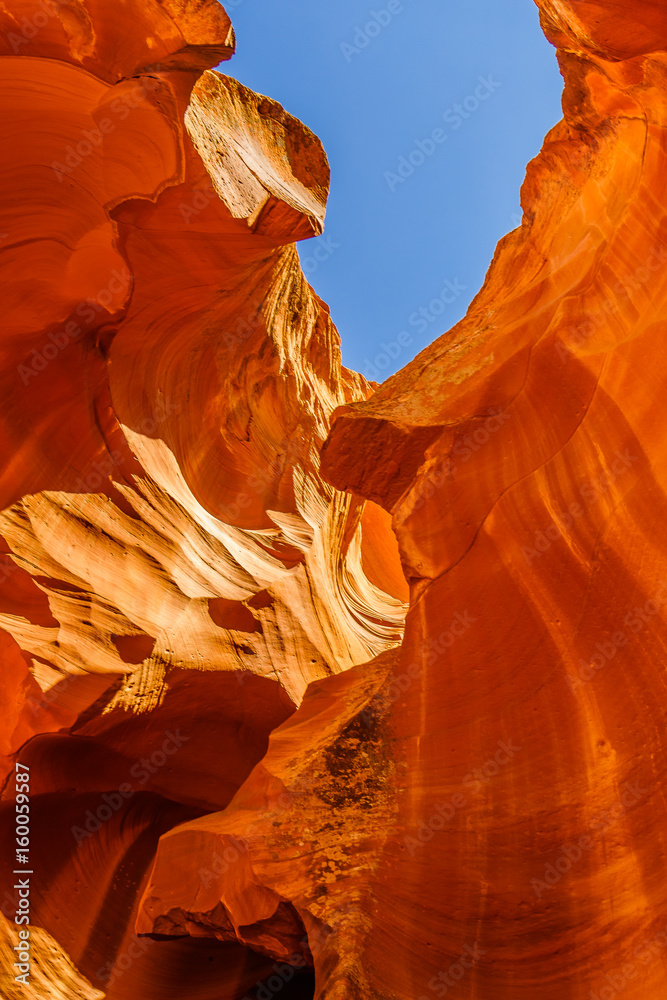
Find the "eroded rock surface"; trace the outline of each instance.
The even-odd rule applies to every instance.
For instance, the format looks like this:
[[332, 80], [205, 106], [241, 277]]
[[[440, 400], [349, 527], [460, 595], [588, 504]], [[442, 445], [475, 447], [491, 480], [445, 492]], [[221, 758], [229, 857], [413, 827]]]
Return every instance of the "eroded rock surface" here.
[[[209, 69], [234, 51], [230, 20], [217, 2], [128, 4], [71, 3], [12, 3], [0, 12], [4, 151], [0, 262], [6, 294], [2, 344], [0, 527], [4, 550], [0, 583], [3, 712], [0, 747], [7, 782], [3, 816], [3, 913], [12, 920], [14, 756], [32, 771], [32, 921], [76, 969], [70, 978], [59, 959], [42, 961], [54, 997], [103, 990], [107, 996], [179, 996], [202, 949], [134, 940], [134, 913], [161, 834], [185, 819], [224, 808], [266, 750], [269, 733], [293, 713], [310, 681], [339, 673], [398, 645], [408, 593], [387, 514], [331, 487], [319, 474], [319, 455], [334, 407], [370, 394], [364, 378], [341, 367], [338, 337], [327, 310], [303, 278], [294, 242], [322, 232], [329, 167], [318, 139], [274, 102]], [[248, 989], [271, 965], [237, 944], [224, 944], [193, 980], [202, 997]], [[3, 951], [4, 975], [11, 979], [11, 951]], [[35, 998], [48, 986], [34, 979]]]
[[[6, 774], [18, 758], [31, 772], [34, 970], [28, 997], [182, 998], [313, 997], [329, 1000], [591, 1000], [663, 1000], [667, 988], [666, 745], [667, 548], [662, 527], [665, 485], [662, 342], [667, 291], [667, 22], [662, 3], [540, 2], [544, 30], [556, 46], [565, 82], [564, 115], [527, 171], [522, 226], [501, 241], [484, 286], [464, 320], [378, 389], [341, 367], [336, 330], [299, 269], [294, 242], [322, 230], [329, 169], [317, 139], [276, 104], [209, 70], [234, 47], [229, 21], [216, 3], [156, 3], [126, 14], [142, 26], [129, 47], [101, 4], [57, 6], [34, 35], [38, 6], [17, 3], [6, 17], [3, 114], [12, 138], [6, 162], [0, 262], [11, 290], [3, 339], [1, 530], [6, 542], [0, 613], [5, 711], [0, 740]], [[3, 802], [3, 914], [13, 920], [13, 775]], [[2, 924], [2, 973], [10, 984], [14, 929]]]

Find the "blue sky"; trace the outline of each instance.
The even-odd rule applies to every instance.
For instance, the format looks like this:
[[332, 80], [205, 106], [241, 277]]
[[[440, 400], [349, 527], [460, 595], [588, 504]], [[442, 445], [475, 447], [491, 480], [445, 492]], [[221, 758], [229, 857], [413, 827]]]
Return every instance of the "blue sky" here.
[[343, 363], [381, 382], [459, 320], [482, 284], [496, 244], [520, 219], [519, 193], [528, 160], [538, 153], [545, 133], [560, 119], [562, 82], [553, 49], [543, 37], [534, 0], [329, 0], [232, 0], [225, 5], [237, 31], [237, 55], [219, 68], [253, 89], [275, 99], [318, 134], [330, 159], [332, 178], [324, 236], [299, 243], [302, 264], [313, 287], [328, 304], [342, 339]]

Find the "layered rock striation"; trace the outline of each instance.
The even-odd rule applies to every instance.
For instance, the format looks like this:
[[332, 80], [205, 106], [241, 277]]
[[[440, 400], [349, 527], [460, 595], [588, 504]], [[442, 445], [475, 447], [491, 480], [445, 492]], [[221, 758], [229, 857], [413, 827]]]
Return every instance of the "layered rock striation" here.
[[29, 3], [6, 15], [5, 112], [11, 133], [0, 257], [11, 291], [3, 346], [2, 446], [6, 453], [0, 521], [6, 552], [2, 599], [5, 787], [2, 956], [7, 995], [19, 997], [12, 973], [14, 761], [31, 772], [33, 976], [27, 996], [137, 998], [317, 997], [323, 1000], [492, 1000], [663, 1000], [667, 983], [667, 879], [663, 861], [667, 787], [665, 632], [667, 554], [660, 521], [667, 473], [660, 406], [666, 385], [660, 362], [667, 289], [666, 141], [667, 20], [659, 3], [540, 2], [543, 25], [558, 54], [565, 82], [564, 115], [527, 171], [521, 227], [501, 240], [485, 283], [465, 319], [379, 388], [341, 367], [336, 329], [299, 269], [294, 242], [322, 230], [329, 167], [317, 139], [278, 105], [209, 70], [234, 47], [229, 21], [216, 3], [156, 4], [126, 15], [141, 27], [128, 47], [106, 11], [91, 2], [53, 6], [43, 28]]
[[[31, 889], [34, 959], [43, 979], [33, 979], [34, 995], [71, 996], [85, 980], [94, 995], [146, 997], [151, 990], [175, 996], [193, 976], [202, 997], [251, 987], [268, 964], [237, 945], [220, 946], [201, 971], [201, 945], [159, 948], [134, 938], [134, 914], [161, 833], [184, 819], [224, 808], [266, 749], [268, 734], [294, 711], [310, 681], [338, 673], [395, 646], [401, 639], [407, 591], [388, 514], [330, 486], [319, 473], [319, 453], [335, 406], [368, 396], [366, 380], [342, 367], [337, 335], [327, 310], [303, 278], [294, 242], [322, 232], [330, 171], [318, 139], [275, 103], [208, 69], [233, 53], [233, 32], [225, 11], [215, 2], [128, 4], [121, 17], [106, 4], [17, 2], [1, 13], [4, 136], [1, 264], [7, 294], [2, 343], [0, 526], [4, 549], [0, 595], [4, 706], [0, 744], [5, 776], [3, 914], [13, 920], [17, 899], [12, 889], [14, 759], [30, 769], [34, 874]], [[11, 982], [12, 951], [5, 952], [4, 976]]]

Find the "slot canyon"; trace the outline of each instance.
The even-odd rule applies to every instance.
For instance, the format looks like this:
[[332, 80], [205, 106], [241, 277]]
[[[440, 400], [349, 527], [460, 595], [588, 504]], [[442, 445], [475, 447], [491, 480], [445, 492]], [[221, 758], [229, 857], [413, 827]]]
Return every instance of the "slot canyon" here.
[[667, 392], [660, 340], [667, 332], [667, 9], [661, 0], [539, 0], [541, 23], [564, 76], [563, 116], [526, 169], [520, 225], [500, 240], [483, 286], [463, 319], [380, 385], [344, 367], [332, 315], [303, 275], [295, 243], [322, 233], [331, 171], [319, 138], [275, 102], [214, 69], [235, 53], [232, 19], [215, 0], [10, 0], [0, 5], [1, 135], [0, 264], [5, 303], [0, 341], [0, 774], [0, 995], [10, 1000], [663, 1000], [667, 994], [667, 555], [667, 421], [659, 417]]

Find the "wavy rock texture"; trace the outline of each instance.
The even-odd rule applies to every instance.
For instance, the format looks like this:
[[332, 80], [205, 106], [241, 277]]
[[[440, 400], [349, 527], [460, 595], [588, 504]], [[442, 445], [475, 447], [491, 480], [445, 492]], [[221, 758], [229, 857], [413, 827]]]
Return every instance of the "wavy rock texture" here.
[[[269, 752], [222, 816], [200, 818], [165, 835], [143, 904], [142, 928], [179, 933], [213, 926], [218, 937], [249, 935], [238, 906], [254, 899], [254, 881], [293, 903], [311, 937], [323, 943], [313, 952], [319, 996], [510, 998], [664, 997], [667, 984], [664, 851], [665, 759], [664, 609], [667, 602], [667, 567], [660, 523], [666, 472], [658, 405], [666, 384], [659, 362], [667, 282], [664, 111], [667, 33], [661, 7], [645, 3], [620, 11], [581, 3], [544, 5], [544, 25], [558, 47], [565, 80], [564, 121], [551, 132], [523, 187], [523, 226], [501, 242], [485, 286], [464, 321], [365, 401], [337, 410], [324, 453], [324, 471], [335, 485], [380, 503], [392, 514], [412, 598], [405, 639], [373, 695], [368, 667], [312, 687], [300, 711], [271, 736]], [[247, 831], [236, 876], [193, 878], [184, 859], [221, 857]], [[295, 944], [294, 930], [273, 941], [257, 898], [252, 933], [266, 927], [260, 946], [279, 959]], [[346, 708], [335, 710], [336, 732], [326, 734], [326, 687]], [[341, 772], [353, 794], [331, 803]], [[289, 829], [292, 854], [287, 857], [282, 830]], [[370, 761], [374, 787], [365, 781]]]
[[[318, 139], [277, 104], [208, 69], [233, 52], [231, 21], [214, 0], [113, 4], [19, 2], [0, 9], [0, 66], [4, 147], [0, 259], [6, 296], [2, 351], [0, 530], [4, 541], [0, 582], [3, 711], [0, 752], [7, 781], [3, 813], [2, 911], [14, 918], [13, 762], [17, 753], [31, 773], [33, 974], [29, 989], [14, 983], [12, 931], [3, 931], [2, 988], [37, 997], [237, 997], [271, 972], [269, 959], [235, 942], [158, 942], [134, 936], [138, 903], [161, 833], [186, 820], [224, 808], [266, 751], [268, 734], [295, 712], [309, 681], [338, 673], [395, 646], [401, 637], [408, 593], [387, 513], [333, 488], [319, 475], [319, 453], [335, 407], [370, 394], [364, 378], [341, 367], [337, 333], [324, 306], [301, 274], [294, 242], [322, 232], [330, 169]], [[293, 990], [312, 994], [312, 972], [293, 972]]]
[[[209, 70], [233, 45], [228, 19], [214, 3], [142, 5], [130, 48], [113, 18], [92, 3], [61, 5], [39, 27], [37, 7], [16, 5], [6, 17], [5, 112], [10, 131], [1, 261], [12, 280], [3, 349], [1, 528], [6, 544], [1, 621], [5, 704], [0, 752], [31, 767], [34, 965], [29, 997], [181, 998], [314, 997], [331, 1000], [520, 1000], [663, 1000], [667, 986], [665, 617], [667, 557], [661, 526], [667, 471], [659, 406], [666, 380], [660, 364], [667, 292], [666, 118], [667, 20], [662, 3], [540, 2], [543, 26], [557, 49], [565, 81], [564, 120], [551, 131], [523, 186], [524, 223], [500, 243], [486, 282], [465, 319], [376, 391], [342, 367], [329, 314], [301, 276], [293, 241], [321, 231], [329, 170], [317, 140], [274, 103]], [[13, 862], [13, 777], [3, 802], [3, 860]], [[13, 919], [12, 864], [4, 863], [2, 913]], [[3, 975], [11, 983], [13, 929], [3, 924]], [[405, 584], [411, 605], [399, 649]]]

